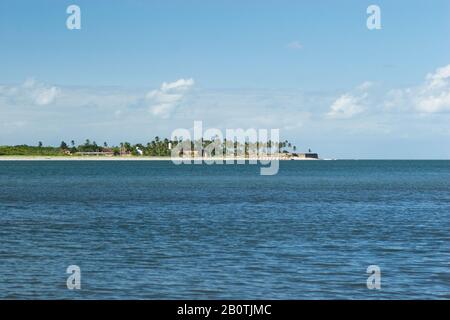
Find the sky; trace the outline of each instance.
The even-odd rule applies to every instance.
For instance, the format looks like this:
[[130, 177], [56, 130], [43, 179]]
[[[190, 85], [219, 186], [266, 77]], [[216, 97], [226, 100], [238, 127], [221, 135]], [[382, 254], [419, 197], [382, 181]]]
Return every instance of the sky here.
[[[40, 140], [46, 145], [57, 145], [63, 140], [81, 143], [86, 139], [113, 144], [125, 141], [146, 143], [155, 136], [169, 137], [176, 128], [192, 128], [195, 119], [202, 121], [205, 128], [233, 129], [238, 128], [279, 129], [282, 138], [293, 142], [299, 150], [311, 149], [326, 158], [375, 159], [450, 159], [450, 2], [446, 0], [418, 1], [381, 1], [347, 0], [337, 1], [207, 0], [161, 1], [1, 0], [0, 5], [0, 145], [23, 144], [36, 145]], [[81, 10], [81, 30], [69, 30], [66, 25], [68, 5], [77, 4]], [[367, 29], [368, 5], [378, 5], [381, 11], [381, 30]]]

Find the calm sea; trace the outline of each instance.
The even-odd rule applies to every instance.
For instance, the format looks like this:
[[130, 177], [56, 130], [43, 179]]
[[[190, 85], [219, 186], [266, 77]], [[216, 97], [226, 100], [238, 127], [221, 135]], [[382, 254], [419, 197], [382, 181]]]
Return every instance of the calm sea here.
[[[0, 298], [13, 299], [101, 298], [106, 299], [323, 299], [450, 299], [450, 161], [298, 161], [282, 162], [279, 174], [274, 176], [259, 176], [259, 165], [175, 165], [170, 162], [115, 161], [111, 162], [0, 162]], [[366, 285], [368, 265], [377, 265], [381, 270], [381, 290], [369, 290]], [[78, 265], [81, 270], [81, 290], [67, 290], [68, 265]]]

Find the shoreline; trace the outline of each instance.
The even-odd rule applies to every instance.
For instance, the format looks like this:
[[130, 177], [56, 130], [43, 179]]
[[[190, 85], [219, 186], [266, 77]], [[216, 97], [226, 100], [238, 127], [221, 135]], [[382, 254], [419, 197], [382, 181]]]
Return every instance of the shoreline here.
[[269, 161], [273, 160], [284, 161], [289, 161], [293, 160], [298, 161], [309, 161], [322, 160], [320, 159], [287, 158], [273, 157], [269, 157], [245, 158], [241, 157], [231, 158], [212, 158], [208, 157], [198, 158], [177, 158], [173, 159], [170, 157], [127, 156], [117, 156], [113, 157], [97, 156], [0, 156], [0, 161], [173, 161], [193, 161], [197, 160], [208, 161], [225, 161], [229, 160], [238, 161]]

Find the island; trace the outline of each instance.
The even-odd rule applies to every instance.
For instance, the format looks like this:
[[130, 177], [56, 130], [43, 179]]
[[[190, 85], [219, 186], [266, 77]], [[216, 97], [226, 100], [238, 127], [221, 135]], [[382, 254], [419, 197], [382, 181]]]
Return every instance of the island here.
[[[69, 144], [63, 141], [57, 146], [46, 146], [40, 141], [34, 146], [26, 145], [0, 146], [0, 160], [21, 160], [25, 159], [36, 160], [158, 160], [171, 160], [175, 149], [178, 157], [182, 158], [205, 159], [215, 158], [232, 159], [244, 159], [248, 160], [257, 159], [302, 160], [320, 160], [319, 155], [309, 149], [308, 152], [297, 152], [297, 147], [287, 140], [280, 142], [269, 141], [265, 142], [244, 142], [208, 140], [204, 139], [195, 141], [176, 139], [162, 139], [157, 136], [149, 142], [145, 144], [140, 143], [132, 144], [128, 142], [122, 142], [117, 145], [110, 145], [106, 142], [99, 144], [87, 138], [83, 144], [78, 144], [72, 139]], [[223, 154], [216, 154], [219, 149]], [[180, 147], [183, 142], [184, 148]]]

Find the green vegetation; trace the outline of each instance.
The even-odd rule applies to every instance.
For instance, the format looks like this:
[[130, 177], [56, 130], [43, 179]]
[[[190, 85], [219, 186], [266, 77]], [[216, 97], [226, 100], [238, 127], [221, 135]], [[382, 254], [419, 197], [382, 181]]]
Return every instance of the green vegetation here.
[[61, 156], [65, 154], [60, 148], [50, 147], [45, 147], [21, 145], [15, 146], [0, 146], [0, 155], [16, 155], [39, 156]]
[[[77, 145], [75, 141], [71, 140], [70, 145], [62, 140], [59, 147], [45, 146], [40, 140], [36, 146], [21, 145], [13, 146], [0, 146], [0, 156], [59, 156], [82, 155], [91, 155], [89, 154], [114, 156], [125, 155], [131, 155], [158, 156], [162, 157], [171, 155], [170, 145], [173, 149], [177, 144], [184, 142], [180, 139], [173, 140], [156, 138], [146, 144], [132, 144], [128, 142], [123, 142], [116, 146], [108, 146], [107, 141], [100, 145], [88, 138], [83, 144]], [[190, 142], [193, 151], [195, 146], [205, 148], [213, 142], [220, 146], [225, 152], [227, 148], [234, 148], [236, 155], [240, 150], [242, 154], [249, 155], [249, 150], [255, 149], [259, 146], [264, 146], [265, 144], [258, 142], [253, 143], [247, 142], [244, 143], [225, 141], [213, 141], [209, 140], [197, 141], [184, 141], [188, 146]], [[271, 141], [266, 144], [268, 148], [272, 147], [277, 148], [279, 152], [288, 153], [287, 149], [296, 151], [296, 147], [286, 140], [277, 144]]]

